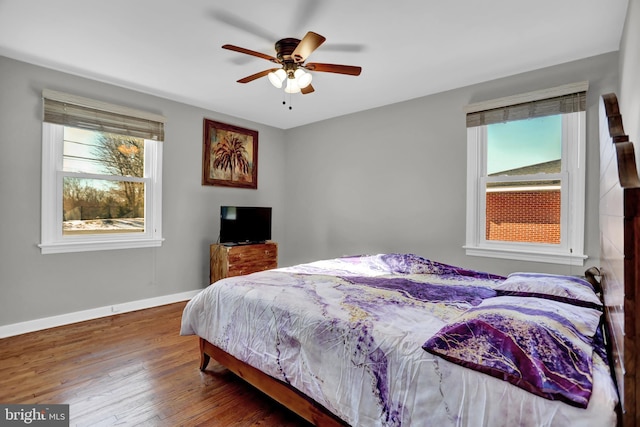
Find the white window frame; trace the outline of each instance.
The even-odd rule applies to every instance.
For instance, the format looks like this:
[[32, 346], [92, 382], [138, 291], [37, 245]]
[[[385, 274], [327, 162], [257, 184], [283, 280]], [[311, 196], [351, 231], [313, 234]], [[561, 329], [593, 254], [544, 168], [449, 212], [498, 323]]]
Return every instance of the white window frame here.
[[123, 233], [68, 235], [62, 234], [63, 214], [63, 179], [67, 176], [105, 179], [105, 175], [98, 175], [63, 171], [64, 125], [43, 122], [42, 170], [41, 242], [39, 246], [42, 254], [64, 253], [103, 250], [157, 247], [162, 245], [162, 141], [145, 140], [144, 158], [144, 178], [129, 178], [145, 184], [145, 230], [140, 233]]
[[[539, 174], [540, 179], [561, 178], [561, 244], [551, 244], [516, 242], [490, 241], [486, 239], [485, 230], [486, 215], [485, 196], [487, 177], [486, 167], [487, 149], [487, 125], [467, 128], [467, 201], [466, 224], [466, 243], [464, 247], [467, 255], [582, 266], [587, 257], [584, 253], [585, 183], [586, 112], [562, 113], [562, 150], [561, 173], [552, 175]], [[523, 177], [514, 177], [515, 181]]]

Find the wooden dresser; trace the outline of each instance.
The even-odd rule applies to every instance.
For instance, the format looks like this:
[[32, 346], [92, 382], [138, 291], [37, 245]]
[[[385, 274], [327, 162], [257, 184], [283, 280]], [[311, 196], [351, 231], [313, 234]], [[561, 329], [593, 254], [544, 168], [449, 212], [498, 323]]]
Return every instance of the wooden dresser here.
[[229, 246], [218, 244], [212, 244], [210, 247], [210, 283], [213, 283], [223, 278], [242, 275], [270, 269], [277, 268], [277, 243], [269, 241], [262, 244], [253, 244]]

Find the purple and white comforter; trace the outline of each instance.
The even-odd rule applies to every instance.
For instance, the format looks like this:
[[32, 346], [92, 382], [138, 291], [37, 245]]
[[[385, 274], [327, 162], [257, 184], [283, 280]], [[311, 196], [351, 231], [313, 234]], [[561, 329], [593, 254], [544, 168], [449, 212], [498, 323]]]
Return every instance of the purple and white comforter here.
[[[601, 426], [615, 425], [616, 391], [606, 364], [594, 348], [598, 343], [593, 337], [599, 316], [595, 308], [578, 307], [581, 312], [574, 316], [571, 306], [562, 302], [542, 300], [502, 296], [494, 289], [506, 281], [504, 277], [453, 267], [411, 255], [389, 254], [340, 258], [224, 279], [208, 287], [190, 301], [183, 313], [181, 335], [196, 334], [241, 360], [280, 380], [290, 384], [315, 400], [352, 426]], [[496, 337], [509, 336], [515, 330], [525, 335], [531, 332], [523, 326], [528, 320], [518, 315], [518, 325], [511, 328], [506, 320], [513, 311], [540, 316], [540, 306], [555, 313], [550, 321], [543, 321], [551, 343], [564, 342], [566, 331], [572, 331], [567, 339], [580, 350], [580, 360], [558, 362], [545, 346], [546, 365], [533, 356], [524, 361], [523, 354], [511, 351], [492, 360]], [[539, 384], [519, 378], [518, 364], [526, 363], [536, 375], [543, 375]], [[479, 331], [491, 330], [490, 340], [478, 340]], [[515, 337], [504, 348], [513, 350], [513, 343], [527, 338]], [[470, 352], [459, 348], [468, 343], [476, 345]], [[487, 326], [493, 322], [499, 326], [500, 334]], [[543, 393], [535, 393], [537, 386], [550, 388]], [[524, 353], [535, 353], [535, 344]], [[476, 359], [459, 361], [470, 354]], [[509, 367], [508, 376], [498, 369]], [[526, 308], [516, 307], [524, 299]]]

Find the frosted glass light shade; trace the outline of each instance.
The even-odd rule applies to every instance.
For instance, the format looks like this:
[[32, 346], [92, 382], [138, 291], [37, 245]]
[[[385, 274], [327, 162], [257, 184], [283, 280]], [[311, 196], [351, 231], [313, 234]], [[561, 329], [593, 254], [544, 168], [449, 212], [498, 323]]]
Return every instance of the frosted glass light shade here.
[[311, 83], [312, 79], [312, 75], [309, 73], [300, 68], [299, 68], [294, 72], [295, 79], [297, 83], [300, 88], [304, 88], [306, 87]]
[[279, 69], [277, 70], [268, 74], [268, 78], [272, 85], [277, 88], [281, 88], [284, 80], [287, 77], [285, 72], [284, 69]]
[[287, 85], [285, 89], [286, 94], [287, 93], [297, 93], [301, 91], [301, 89], [295, 79], [289, 78], [287, 80]]

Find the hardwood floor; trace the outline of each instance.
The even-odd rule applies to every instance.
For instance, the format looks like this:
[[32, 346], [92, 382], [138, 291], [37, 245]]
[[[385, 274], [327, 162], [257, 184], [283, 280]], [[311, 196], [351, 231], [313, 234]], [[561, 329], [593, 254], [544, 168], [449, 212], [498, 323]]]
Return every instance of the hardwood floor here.
[[307, 422], [270, 399], [212, 360], [205, 372], [199, 372], [198, 338], [179, 336], [180, 320], [184, 302], [118, 315], [7, 338], [0, 340], [0, 403], [39, 404], [51, 404], [62, 403], [70, 405], [70, 426], [105, 426], [128, 425], [169, 426], [246, 426], [277, 427], [310, 426]]

